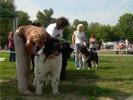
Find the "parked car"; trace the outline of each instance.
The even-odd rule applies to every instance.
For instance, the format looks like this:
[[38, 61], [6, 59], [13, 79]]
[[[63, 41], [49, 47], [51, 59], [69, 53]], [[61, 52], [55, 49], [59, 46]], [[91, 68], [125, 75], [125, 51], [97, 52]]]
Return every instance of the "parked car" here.
[[102, 44], [104, 50], [105, 49], [114, 49], [114, 44], [116, 43], [112, 42], [107, 42]]

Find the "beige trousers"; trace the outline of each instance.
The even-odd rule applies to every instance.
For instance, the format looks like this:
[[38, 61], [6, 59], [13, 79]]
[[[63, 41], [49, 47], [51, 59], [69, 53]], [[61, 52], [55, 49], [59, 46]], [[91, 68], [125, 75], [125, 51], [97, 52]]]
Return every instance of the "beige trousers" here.
[[18, 87], [19, 91], [24, 91], [28, 89], [28, 84], [30, 80], [29, 81], [30, 77], [30, 54], [27, 53], [26, 50], [24, 41], [22, 39], [18, 34], [19, 33], [15, 33], [14, 36], [15, 49], [16, 53], [16, 67], [17, 73]]

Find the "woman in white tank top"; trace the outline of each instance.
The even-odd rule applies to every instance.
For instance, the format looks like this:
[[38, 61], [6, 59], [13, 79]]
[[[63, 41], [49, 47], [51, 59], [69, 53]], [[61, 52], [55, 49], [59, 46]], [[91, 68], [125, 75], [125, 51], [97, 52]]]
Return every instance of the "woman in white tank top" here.
[[81, 56], [79, 52], [79, 46], [83, 44], [86, 45], [86, 39], [84, 31], [83, 33], [84, 28], [83, 24], [79, 24], [77, 27], [77, 29], [78, 30], [74, 31], [72, 38], [72, 44], [74, 48], [75, 52], [75, 65], [77, 69], [80, 69], [82, 65], [82, 61]]

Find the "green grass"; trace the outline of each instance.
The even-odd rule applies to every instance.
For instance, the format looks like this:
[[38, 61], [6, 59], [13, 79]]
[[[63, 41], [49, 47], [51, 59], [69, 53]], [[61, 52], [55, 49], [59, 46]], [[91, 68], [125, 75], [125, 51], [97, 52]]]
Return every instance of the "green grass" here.
[[16, 70], [15, 63], [11, 62], [8, 62], [8, 53], [2, 53], [1, 52], [0, 57], [4, 57], [7, 59], [3, 62], [0, 62], [0, 95], [2, 99], [3, 100], [42, 100], [46, 99], [51, 100], [97, 100], [124, 100], [128, 97], [133, 95], [133, 56], [103, 56], [99, 56], [99, 62], [100, 68], [96, 69], [95, 68], [88, 70], [76, 70], [73, 62], [71, 58], [68, 62], [68, 64], [66, 74], [66, 80], [62, 82], [60, 82], [59, 89], [62, 94], [62, 96], [56, 97], [52, 96], [51, 87], [50, 85], [44, 87], [44, 95], [39, 97], [35, 96], [22, 96], [18, 94], [17, 87], [16, 74]]

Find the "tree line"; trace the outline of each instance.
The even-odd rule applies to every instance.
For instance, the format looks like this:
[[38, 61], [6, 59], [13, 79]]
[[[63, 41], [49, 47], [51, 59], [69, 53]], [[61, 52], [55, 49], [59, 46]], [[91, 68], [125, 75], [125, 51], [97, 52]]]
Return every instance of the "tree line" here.
[[[89, 38], [92, 33], [96, 36], [97, 42], [105, 41], [118, 41], [121, 39], [126, 40], [124, 39], [128, 39], [132, 44], [133, 42], [133, 13], [125, 13], [119, 17], [118, 23], [115, 23], [117, 24], [113, 26], [109, 25], [104, 25], [97, 22], [93, 23], [89, 23], [86, 21], [82, 21], [78, 19], [76, 19], [70, 24], [69, 25], [64, 31], [64, 39], [68, 38], [66, 39], [69, 41], [71, 41], [71, 37], [73, 32], [76, 28], [76, 26], [80, 23], [82, 23], [84, 25], [85, 29], [84, 31], [85, 31], [87, 39], [89, 40]], [[51, 23], [56, 21], [57, 18], [52, 17], [53, 13], [54, 15], [54, 11], [52, 8], [48, 9], [44, 9], [43, 11], [38, 11], [36, 15], [36, 20], [32, 21], [31, 21], [29, 16], [28, 13], [27, 13], [23, 11], [16, 11], [16, 8], [14, 4], [14, 0], [1, 0], [0, 3], [0, 7], [4, 8], [10, 11], [12, 11], [17, 14], [18, 20], [18, 26], [20, 26], [30, 24], [33, 22], [37, 22], [41, 24], [42, 26], [47, 27], [47, 25]], [[2, 35], [2, 38], [0, 38], [1, 44], [1, 46], [4, 46], [7, 42], [8, 33], [11, 31], [12, 31], [12, 21], [14, 21], [10, 18], [0, 18], [0, 35]], [[65, 17], [67, 17], [66, 15]]]

